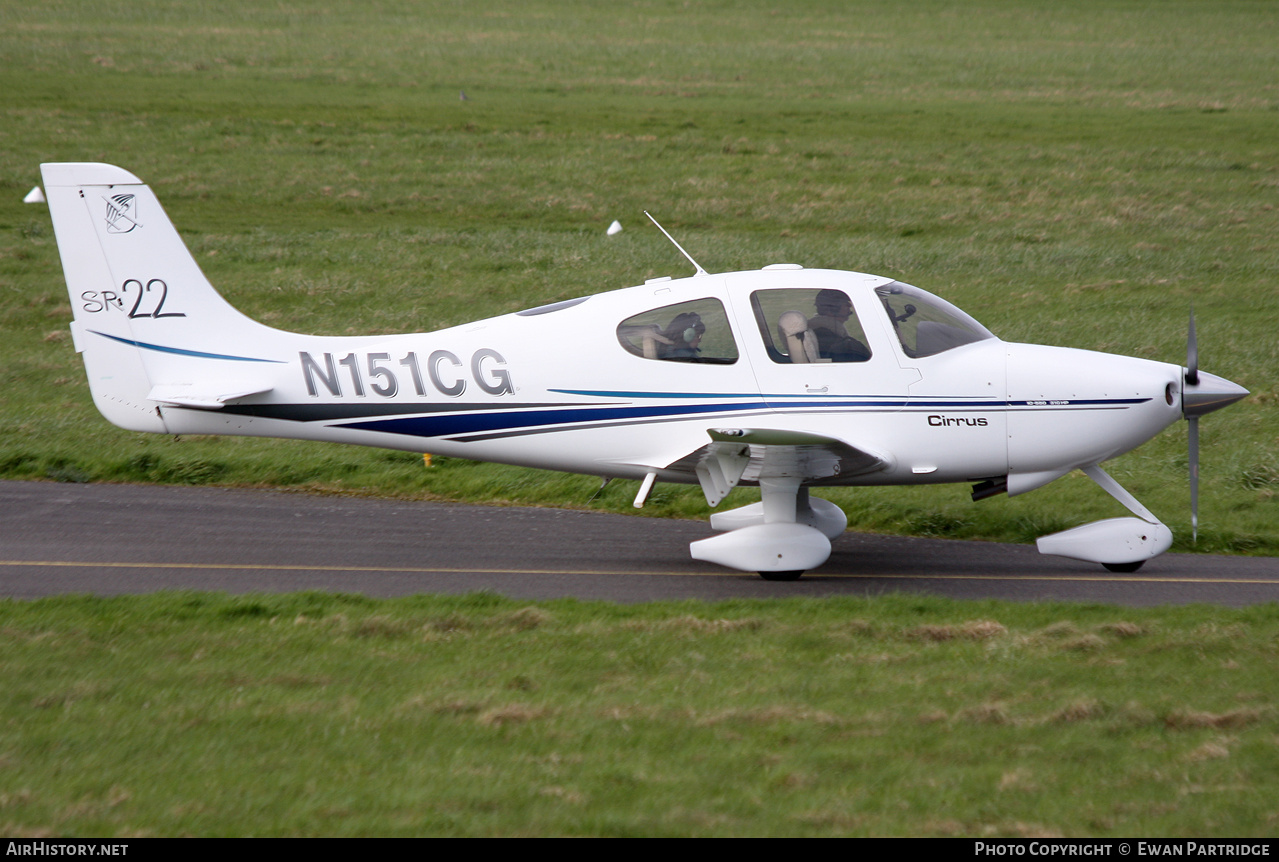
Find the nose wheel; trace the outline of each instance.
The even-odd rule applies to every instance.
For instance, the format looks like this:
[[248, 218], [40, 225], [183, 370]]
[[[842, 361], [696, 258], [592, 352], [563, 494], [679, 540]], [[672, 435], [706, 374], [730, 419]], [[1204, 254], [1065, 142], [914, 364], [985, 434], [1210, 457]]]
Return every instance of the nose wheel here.
[[798, 570], [794, 571], [777, 571], [773, 572], [767, 571], [761, 571], [758, 573], [764, 580], [771, 581], [785, 582], [796, 581], [804, 574], [804, 570]]

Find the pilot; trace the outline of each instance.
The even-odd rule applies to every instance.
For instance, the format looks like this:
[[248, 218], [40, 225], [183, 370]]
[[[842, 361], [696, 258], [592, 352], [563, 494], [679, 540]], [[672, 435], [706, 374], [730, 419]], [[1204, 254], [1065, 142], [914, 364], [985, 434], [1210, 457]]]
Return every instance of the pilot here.
[[668, 360], [696, 361], [700, 355], [700, 342], [706, 330], [705, 325], [697, 313], [685, 312], [677, 315], [661, 334], [663, 342], [658, 345], [658, 358]]
[[817, 337], [820, 357], [835, 362], [856, 362], [867, 361], [871, 354], [867, 346], [849, 334], [845, 326], [852, 314], [852, 305], [846, 294], [839, 290], [823, 289], [818, 292], [814, 301], [817, 315], [808, 320], [808, 327]]

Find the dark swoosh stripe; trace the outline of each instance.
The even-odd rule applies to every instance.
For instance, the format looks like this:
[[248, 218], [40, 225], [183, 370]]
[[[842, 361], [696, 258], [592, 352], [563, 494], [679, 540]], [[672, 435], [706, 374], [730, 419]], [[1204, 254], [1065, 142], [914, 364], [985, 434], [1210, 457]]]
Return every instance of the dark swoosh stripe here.
[[[241, 404], [224, 406], [220, 413], [293, 421], [310, 422], [393, 416], [409, 414], [444, 413], [493, 410], [493, 403], [459, 402], [430, 403], [418, 402], [414, 403], [310, 404], [303, 403], [279, 404]], [[562, 402], [541, 403], [507, 403], [502, 405], [502, 411], [514, 411], [525, 409], [558, 408], [572, 406]]]
[[341, 427], [421, 437], [438, 437], [521, 428], [531, 428], [608, 420], [641, 419], [651, 417], [673, 417], [768, 408], [762, 402], [736, 404], [688, 405], [677, 407], [604, 407], [561, 409], [515, 413], [508, 411], [448, 416], [423, 416], [350, 423], [336, 427]]

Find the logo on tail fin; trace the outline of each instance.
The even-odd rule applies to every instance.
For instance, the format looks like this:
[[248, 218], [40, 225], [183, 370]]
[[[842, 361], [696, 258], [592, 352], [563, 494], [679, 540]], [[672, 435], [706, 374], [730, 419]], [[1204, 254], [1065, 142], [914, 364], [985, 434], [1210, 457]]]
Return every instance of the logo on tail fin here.
[[105, 199], [106, 203], [106, 210], [105, 217], [108, 233], [118, 234], [127, 233], [139, 226], [136, 216], [136, 195], [128, 193], [122, 193]]

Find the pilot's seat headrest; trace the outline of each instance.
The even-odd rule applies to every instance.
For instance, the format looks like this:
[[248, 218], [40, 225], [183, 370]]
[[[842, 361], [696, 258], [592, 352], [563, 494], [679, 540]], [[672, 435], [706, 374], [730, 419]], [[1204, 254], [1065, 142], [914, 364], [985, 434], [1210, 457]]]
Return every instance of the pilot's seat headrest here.
[[793, 363], [817, 362], [819, 357], [816, 338], [809, 332], [806, 315], [797, 311], [787, 311], [778, 318], [778, 331], [787, 353]]
[[781, 315], [778, 322], [779, 330], [784, 338], [800, 334], [806, 331], [808, 327], [805, 315], [797, 311], [788, 311]]

